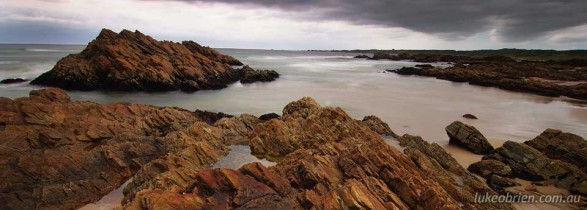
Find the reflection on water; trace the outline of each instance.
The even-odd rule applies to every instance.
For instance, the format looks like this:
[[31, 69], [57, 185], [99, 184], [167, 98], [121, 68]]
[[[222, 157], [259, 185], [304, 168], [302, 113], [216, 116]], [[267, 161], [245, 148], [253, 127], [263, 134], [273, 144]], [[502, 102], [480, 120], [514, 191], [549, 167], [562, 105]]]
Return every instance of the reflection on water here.
[[123, 190], [132, 180], [133, 179], [129, 179], [123, 184], [118, 188], [114, 190], [100, 199], [99, 201], [92, 203], [88, 204], [85, 206], [79, 209], [80, 210], [110, 210], [121, 206], [121, 203], [124, 197]]
[[260, 159], [252, 155], [251, 156], [251, 151], [249, 146], [243, 145], [230, 145], [229, 148], [229, 153], [217, 162], [214, 164], [212, 168], [227, 168], [235, 170], [248, 163], [256, 162], [260, 162], [262, 164], [267, 167], [276, 165], [276, 163], [264, 159]]
[[[488, 138], [518, 141], [530, 140], [547, 128], [560, 129], [587, 137], [587, 108], [585, 101], [539, 96], [531, 94], [512, 92], [489, 87], [472, 86], [465, 83], [456, 83], [430, 78], [381, 73], [384, 69], [393, 69], [405, 66], [413, 66], [417, 63], [398, 61], [376, 61], [352, 58], [353, 54], [295, 51], [220, 49], [224, 53], [232, 55], [255, 68], [276, 69], [282, 75], [276, 82], [247, 84], [236, 83], [223, 90], [201, 91], [194, 93], [171, 92], [167, 93], [136, 93], [70, 92], [73, 99], [95, 101], [104, 103], [118, 101], [144, 103], [162, 106], [177, 106], [191, 110], [200, 109], [223, 112], [232, 114], [249, 113], [257, 115], [272, 112], [281, 113], [281, 109], [288, 103], [305, 96], [311, 96], [323, 105], [343, 107], [351, 116], [359, 119], [366, 115], [376, 115], [383, 119], [398, 134], [408, 133], [421, 136], [425, 139], [445, 145], [448, 141], [444, 128], [453, 121], [460, 120], [476, 127]], [[0, 86], [0, 96], [15, 97], [26, 96], [32, 87], [26, 85]], [[477, 116], [480, 120], [468, 120], [461, 117], [466, 112]], [[50, 66], [58, 60], [44, 64]]]

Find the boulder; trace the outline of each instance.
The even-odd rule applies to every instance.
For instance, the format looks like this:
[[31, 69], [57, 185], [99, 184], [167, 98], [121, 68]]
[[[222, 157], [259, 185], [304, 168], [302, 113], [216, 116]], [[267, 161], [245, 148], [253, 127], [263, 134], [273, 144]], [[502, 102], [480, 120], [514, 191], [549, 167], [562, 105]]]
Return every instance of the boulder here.
[[476, 154], [486, 154], [490, 152], [494, 149], [493, 147], [481, 133], [474, 127], [463, 123], [458, 121], [455, 121], [445, 128], [446, 132], [449, 137], [449, 143], [455, 145], [460, 146]]

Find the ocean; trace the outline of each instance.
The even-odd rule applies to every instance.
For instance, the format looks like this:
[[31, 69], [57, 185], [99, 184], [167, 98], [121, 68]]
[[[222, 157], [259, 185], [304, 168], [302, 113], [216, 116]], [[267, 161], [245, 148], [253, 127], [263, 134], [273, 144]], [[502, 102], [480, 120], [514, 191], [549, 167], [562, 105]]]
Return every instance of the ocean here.
[[[314, 97], [321, 105], [341, 107], [358, 120], [367, 115], [376, 115], [383, 119], [398, 134], [408, 133], [421, 136], [428, 141], [444, 145], [448, 144], [448, 138], [444, 128], [456, 119], [477, 127], [488, 139], [519, 141], [526, 141], [536, 136], [547, 128], [555, 128], [587, 137], [587, 102], [573, 99], [540, 96], [466, 84], [414, 76], [402, 76], [383, 72], [387, 69], [393, 69], [419, 64], [406, 61], [377, 61], [352, 58], [357, 54], [347, 53], [269, 50], [237, 49], [217, 49], [222, 53], [233, 56], [256, 69], [274, 69], [282, 75], [278, 80], [268, 83], [241, 84], [237, 82], [222, 90], [199, 91], [194, 93], [175, 92], [155, 93], [128, 93], [93, 91], [88, 92], [68, 91], [74, 100], [94, 101], [99, 103], [122, 102], [142, 103], [163, 106], [174, 106], [192, 110], [199, 109], [234, 114], [249, 113], [257, 115], [273, 112], [280, 114], [283, 107], [288, 103], [306, 96]], [[0, 79], [17, 78], [32, 79], [44, 72], [50, 70], [59, 59], [69, 54], [81, 51], [85, 46], [73, 45], [0, 45]], [[41, 87], [22, 84], [0, 85], [0, 97], [14, 98], [27, 96], [29, 91]], [[478, 120], [465, 119], [460, 116], [469, 112], [477, 116]], [[443, 66], [449, 64], [433, 64]]]

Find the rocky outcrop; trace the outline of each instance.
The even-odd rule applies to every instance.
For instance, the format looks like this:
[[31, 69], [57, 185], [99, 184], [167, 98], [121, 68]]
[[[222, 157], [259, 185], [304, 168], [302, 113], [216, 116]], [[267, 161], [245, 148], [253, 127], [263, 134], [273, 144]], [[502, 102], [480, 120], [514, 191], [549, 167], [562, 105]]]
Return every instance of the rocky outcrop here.
[[279, 75], [276, 71], [272, 70], [255, 70], [251, 68], [248, 65], [238, 70], [241, 79], [240, 80], [241, 83], [265, 82], [268, 82], [273, 81], [280, 77], [279, 76]]
[[[447, 169], [443, 167], [427, 168], [414, 158], [409, 158], [384, 142], [380, 135], [350, 117], [341, 108], [322, 107], [311, 98], [303, 98], [286, 106], [281, 117], [255, 124], [249, 135], [252, 152], [259, 157], [277, 161], [278, 165], [267, 168], [258, 163], [248, 164], [237, 170], [223, 169], [201, 170], [196, 174], [193, 183], [180, 190], [169, 190], [151, 189], [139, 191], [134, 200], [124, 207], [128, 209], [185, 208], [205, 209], [212, 208], [235, 209], [259, 208], [270, 209], [457, 209], [463, 208], [486, 209], [513, 209], [509, 204], [478, 204], [468, 197], [471, 192], [482, 192], [495, 193], [480, 180], [474, 181], [467, 178], [462, 182], [460, 176], [474, 178], [454, 161], [452, 167]], [[445, 173], [446, 177], [439, 179], [429, 173], [433, 170], [440, 170]], [[440, 157], [450, 157], [438, 146]], [[459, 176], [441, 183], [440, 180], [448, 179], [459, 172]], [[428, 155], [424, 155], [421, 160], [431, 160]], [[222, 118], [218, 123], [235, 118]]]
[[481, 133], [474, 127], [463, 123], [458, 121], [455, 121], [445, 128], [446, 132], [449, 137], [449, 143], [457, 145], [462, 147], [476, 154], [486, 154], [490, 152], [494, 149], [493, 147]]
[[0, 84], [13, 84], [22, 83], [28, 81], [27, 79], [17, 78], [7, 78], [9, 79], [4, 79], [0, 81]]
[[473, 85], [489, 86], [514, 91], [531, 93], [548, 96], [566, 96], [579, 99], [587, 99], [587, 68], [552, 62], [520, 61], [516, 61], [509, 59], [487, 59], [475, 59], [459, 60], [454, 66], [446, 68], [424, 68], [404, 67], [400, 69], [392, 70], [387, 71], [403, 75], [415, 75], [433, 77], [440, 79], [456, 82], [467, 82]]
[[512, 170], [513, 176], [532, 181], [541, 181], [546, 180], [558, 187], [571, 190], [573, 192], [584, 194], [587, 192], [587, 174], [576, 166], [572, 164], [558, 160], [554, 160], [549, 158], [537, 150], [528, 145], [509, 141], [501, 147], [496, 149], [490, 154], [483, 157], [484, 160], [497, 160], [509, 166]]
[[[231, 65], [243, 65], [233, 57], [223, 55], [208, 47], [203, 47], [192, 41], [185, 41], [181, 43], [177, 43], [166, 41], [158, 41], [137, 31], [133, 32], [126, 30], [116, 33], [104, 28], [97, 38], [91, 42], [82, 52], [66, 56], [57, 63], [51, 71], [45, 73], [33, 80], [30, 84], [58, 87], [73, 90], [102, 90], [125, 91], [170, 91], [174, 90], [193, 91], [208, 89], [219, 89], [239, 80], [241, 76], [240, 71], [232, 68]], [[257, 73], [253, 70], [250, 74], [259, 75], [266, 75], [265, 71]], [[251, 81], [249, 77], [244, 77], [245, 81]]]
[[585, 172], [587, 172], [587, 141], [578, 135], [553, 129], [547, 129], [538, 136], [531, 140], [524, 143], [536, 149], [551, 159], [560, 160], [564, 162], [570, 163], [578, 167]]
[[511, 177], [512, 175], [512, 169], [507, 165], [499, 161], [490, 159], [488, 160], [483, 160], [472, 164], [466, 169], [471, 172], [479, 175], [483, 177], [487, 177], [492, 174], [493, 174], [506, 177]]

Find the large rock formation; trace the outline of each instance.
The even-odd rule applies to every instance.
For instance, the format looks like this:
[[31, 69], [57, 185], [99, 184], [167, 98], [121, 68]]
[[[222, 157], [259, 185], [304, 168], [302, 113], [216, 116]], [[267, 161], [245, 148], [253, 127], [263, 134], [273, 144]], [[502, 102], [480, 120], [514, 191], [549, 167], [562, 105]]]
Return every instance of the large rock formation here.
[[[100, 90], [133, 91], [139, 90], [148, 91], [169, 91], [173, 90], [194, 91], [205, 89], [220, 89], [240, 79], [244, 74], [230, 66], [243, 64], [234, 58], [220, 53], [208, 47], [203, 47], [192, 41], [185, 41], [181, 43], [176, 43], [168, 41], [158, 41], [137, 31], [133, 32], [124, 30], [118, 34], [107, 29], [103, 29], [97, 38], [88, 44], [88, 45], [81, 53], [69, 55], [59, 61], [51, 71], [45, 73], [33, 80], [31, 84], [51, 86], [75, 90]], [[258, 78], [245, 77], [247, 82], [254, 82]], [[278, 73], [273, 72], [267, 77], [276, 78]], [[263, 81], [268, 81], [266, 77], [262, 77]], [[262, 71], [261, 75], [266, 75]]]
[[459, 121], [455, 121], [446, 127], [445, 129], [449, 138], [449, 143], [457, 145], [463, 147], [468, 150], [476, 154], [486, 154], [490, 152], [495, 148], [491, 145], [488, 141], [475, 127], [465, 124]]

